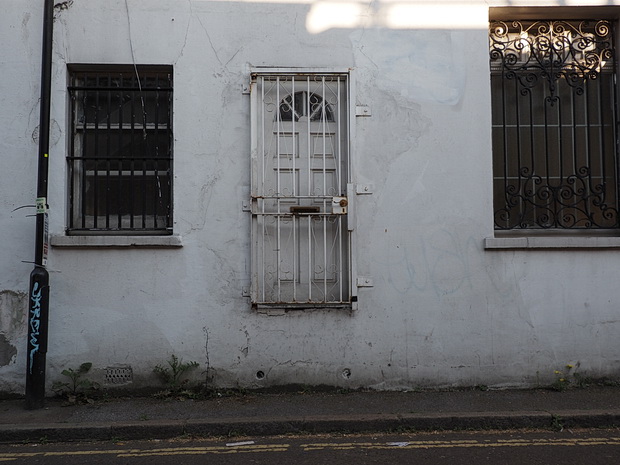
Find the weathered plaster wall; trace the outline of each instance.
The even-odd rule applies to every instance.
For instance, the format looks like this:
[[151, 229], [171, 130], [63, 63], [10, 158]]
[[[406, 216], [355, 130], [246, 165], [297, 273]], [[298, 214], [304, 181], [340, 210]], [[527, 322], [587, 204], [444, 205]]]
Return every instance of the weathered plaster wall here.
[[34, 204], [36, 168], [39, 84], [36, 76], [40, 74], [40, 45], [40, 16], [29, 7], [24, 7], [23, 2], [9, 1], [5, 13], [0, 21], [0, 40], [4, 46], [0, 56], [0, 65], [4, 77], [0, 83], [0, 152], [4, 166], [0, 173], [0, 235], [2, 242], [0, 249], [0, 391], [17, 390], [23, 382], [25, 370], [26, 319], [27, 291], [31, 266], [21, 261], [33, 261], [34, 218], [26, 216], [35, 212], [33, 208], [15, 209], [21, 206]]
[[[53, 124], [50, 173], [51, 234], [64, 234], [67, 122], [66, 63], [145, 63], [174, 65], [175, 232], [184, 240], [181, 249], [88, 249], [52, 248], [49, 260], [51, 295], [48, 377], [51, 384], [63, 369], [90, 360], [98, 377], [106, 366], [131, 365], [136, 386], [154, 383], [152, 368], [174, 354], [202, 363], [200, 376], [217, 385], [250, 387], [289, 383], [322, 384], [390, 389], [446, 385], [529, 385], [553, 380], [553, 370], [578, 361], [583, 372], [592, 376], [620, 376], [618, 301], [620, 292], [614, 278], [620, 252], [611, 250], [531, 251], [484, 251], [483, 238], [493, 236], [487, 24], [489, 1], [432, 2], [434, 17], [445, 18], [443, 23], [420, 23], [419, 16], [390, 15], [391, 2], [350, 2], [351, 15], [335, 16], [331, 4], [318, 2], [171, 0], [74, 0], [57, 9], [54, 36]], [[249, 215], [241, 210], [241, 202], [249, 196], [249, 97], [242, 93], [251, 66], [350, 67], [355, 70], [357, 103], [370, 106], [373, 116], [356, 119], [354, 182], [374, 184], [373, 194], [357, 198], [356, 258], [360, 275], [373, 277], [374, 287], [359, 289], [359, 309], [354, 313], [315, 311], [273, 316], [253, 313], [241, 289], [249, 284]], [[33, 203], [36, 172], [41, 13], [33, 1], [5, 0], [0, 26], [3, 105], [0, 109], [0, 149], [5, 163], [0, 182], [0, 225], [5, 245], [0, 252], [0, 390], [21, 391], [24, 379], [26, 334], [25, 296], [33, 252], [34, 220], [16, 207]], [[409, 0], [398, 5], [428, 8], [429, 2]], [[497, 1], [491, 5], [524, 5], [529, 2]], [[528, 3], [562, 5], [558, 1]]]

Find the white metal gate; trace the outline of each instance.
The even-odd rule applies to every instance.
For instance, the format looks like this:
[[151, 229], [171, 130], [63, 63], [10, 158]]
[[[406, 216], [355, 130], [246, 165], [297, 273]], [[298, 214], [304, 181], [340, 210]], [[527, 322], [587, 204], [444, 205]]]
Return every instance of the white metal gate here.
[[337, 306], [350, 304], [350, 284], [349, 235], [347, 226], [349, 167], [348, 128], [349, 122], [348, 77], [345, 73], [310, 74], [288, 73], [257, 73], [253, 76], [252, 87], [252, 300], [254, 305], [296, 307]]

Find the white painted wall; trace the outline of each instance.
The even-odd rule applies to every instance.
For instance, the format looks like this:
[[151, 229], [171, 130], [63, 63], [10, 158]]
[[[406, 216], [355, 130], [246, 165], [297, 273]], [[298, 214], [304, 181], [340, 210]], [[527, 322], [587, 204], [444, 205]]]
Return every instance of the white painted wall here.
[[[61, 370], [90, 360], [98, 377], [107, 366], [128, 365], [133, 368], [136, 387], [156, 384], [152, 369], [173, 354], [201, 363], [204, 380], [207, 361], [212, 385], [250, 387], [295, 383], [390, 389], [454, 385], [524, 386], [554, 381], [554, 370], [579, 362], [581, 373], [595, 377], [620, 376], [620, 287], [616, 283], [620, 250], [484, 250], [483, 239], [493, 236], [488, 49], [488, 5], [620, 5], [620, 1], [452, 1], [352, 2], [167, 0], [74, 0], [56, 11], [49, 198], [52, 234], [63, 235], [66, 215], [67, 63], [129, 63], [174, 65], [174, 229], [185, 245], [178, 249], [51, 248], [49, 262], [51, 293], [48, 382], [59, 380]], [[320, 311], [271, 316], [253, 313], [241, 287], [249, 285], [249, 214], [241, 211], [241, 202], [249, 196], [249, 97], [241, 92], [252, 66], [354, 68], [357, 103], [370, 106], [373, 117], [357, 118], [354, 154], [355, 182], [374, 184], [373, 195], [357, 197], [356, 258], [360, 275], [373, 277], [374, 288], [359, 288], [359, 309], [353, 313]], [[42, 1], [4, 0], [0, 31], [1, 100], [0, 111], [0, 232], [0, 391], [23, 391], [26, 357], [26, 296], [34, 243], [33, 209], [12, 210], [34, 203], [41, 45]]]

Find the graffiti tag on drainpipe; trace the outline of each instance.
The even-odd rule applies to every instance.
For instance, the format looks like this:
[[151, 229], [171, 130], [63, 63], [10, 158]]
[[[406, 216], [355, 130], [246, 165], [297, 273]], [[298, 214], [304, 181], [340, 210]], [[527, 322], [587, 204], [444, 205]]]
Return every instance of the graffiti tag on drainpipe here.
[[29, 353], [30, 365], [30, 372], [32, 375], [33, 362], [35, 353], [39, 351], [39, 336], [40, 320], [42, 291], [39, 287], [39, 282], [34, 282], [31, 298], [32, 303], [30, 311], [30, 325], [31, 335], [29, 343], [31, 348]]

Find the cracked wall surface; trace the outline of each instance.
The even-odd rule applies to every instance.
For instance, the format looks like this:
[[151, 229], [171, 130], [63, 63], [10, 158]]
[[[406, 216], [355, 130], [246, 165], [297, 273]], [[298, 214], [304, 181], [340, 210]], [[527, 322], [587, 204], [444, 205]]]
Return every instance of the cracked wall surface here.
[[[184, 246], [176, 248], [51, 247], [48, 264], [51, 290], [48, 365], [48, 383], [59, 380], [63, 369], [92, 361], [92, 377], [103, 376], [105, 367], [129, 367], [135, 388], [156, 384], [152, 369], [174, 355], [201, 363], [194, 380], [213, 386], [256, 388], [282, 384], [325, 384], [350, 388], [405, 389], [427, 386], [528, 386], [553, 381], [554, 370], [572, 363], [589, 377], [620, 376], [619, 318], [620, 289], [614, 281], [620, 252], [614, 250], [484, 250], [484, 239], [493, 236], [489, 67], [487, 23], [490, 6], [556, 5], [557, 1], [479, 0], [317, 2], [313, 1], [137, 0], [75, 0], [57, 3], [55, 15], [49, 196], [51, 235], [64, 238], [66, 228], [68, 128], [67, 63], [172, 64], [174, 71], [174, 231]], [[372, 278], [373, 287], [359, 287], [356, 311], [288, 311], [255, 313], [246, 294], [251, 279], [250, 214], [241, 207], [250, 196], [250, 71], [258, 67], [350, 69], [354, 104], [370, 109], [371, 116], [353, 118], [351, 148], [353, 184], [372, 186], [372, 193], [352, 198], [355, 276]], [[0, 391], [21, 392], [25, 370], [26, 292], [33, 253], [35, 192], [42, 12], [32, 1], [4, 0], [0, 27], [3, 104], [0, 110], [0, 149], [5, 165], [0, 183], [0, 227], [4, 238], [0, 253], [0, 373]], [[620, 8], [620, 0], [600, 2]]]

